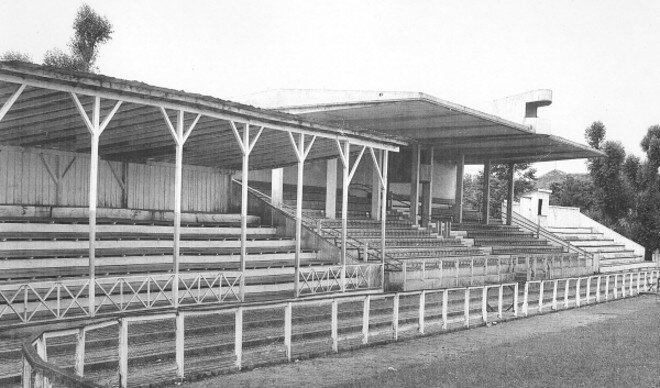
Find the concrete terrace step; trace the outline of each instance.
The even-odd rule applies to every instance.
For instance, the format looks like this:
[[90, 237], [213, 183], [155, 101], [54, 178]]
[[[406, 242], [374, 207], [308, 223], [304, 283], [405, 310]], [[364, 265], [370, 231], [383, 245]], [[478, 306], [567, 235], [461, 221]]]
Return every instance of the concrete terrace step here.
[[491, 246], [492, 250], [492, 254], [523, 254], [546, 253], [559, 253], [563, 252], [562, 247], [559, 247], [548, 245], [544, 246]]
[[645, 261], [643, 262], [628, 263], [606, 264], [601, 264], [600, 269], [600, 273], [610, 273], [632, 271], [637, 271], [649, 269], [657, 269], [658, 267], [657, 263]]
[[590, 227], [579, 227], [557, 226], [549, 226], [545, 228], [552, 233], [564, 233], [569, 234], [573, 233], [580, 234], [588, 234], [597, 233]]

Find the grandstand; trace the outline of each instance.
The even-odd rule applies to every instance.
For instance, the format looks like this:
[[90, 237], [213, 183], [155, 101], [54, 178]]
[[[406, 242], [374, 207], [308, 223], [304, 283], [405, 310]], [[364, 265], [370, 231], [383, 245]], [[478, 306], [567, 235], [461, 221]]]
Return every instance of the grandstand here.
[[[245, 104], [98, 75], [58, 70], [36, 65], [1, 62], [0, 75], [0, 327], [16, 330], [38, 327], [36, 337], [3, 342], [0, 385], [49, 381], [76, 386], [110, 385], [136, 386], [232, 371], [422, 334], [452, 330], [559, 308], [635, 295], [651, 287], [658, 274], [652, 271], [599, 276], [599, 256], [522, 219], [512, 208], [497, 219], [487, 212], [463, 209], [462, 182], [464, 164], [495, 164], [601, 156], [600, 152], [558, 137], [535, 132], [532, 117], [521, 124], [418, 93], [281, 91], [252, 97]], [[484, 209], [490, 208], [488, 179], [484, 180]], [[508, 202], [513, 203], [513, 178], [510, 174]]]

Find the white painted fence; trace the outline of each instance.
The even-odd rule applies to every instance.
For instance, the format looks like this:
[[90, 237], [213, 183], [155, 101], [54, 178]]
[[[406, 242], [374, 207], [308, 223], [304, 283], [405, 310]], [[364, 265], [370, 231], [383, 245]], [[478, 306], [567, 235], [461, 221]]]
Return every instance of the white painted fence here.
[[[203, 310], [195, 310], [126, 317], [103, 323], [70, 330], [45, 332], [33, 341], [24, 352], [23, 387], [32, 387], [35, 379], [43, 386], [48, 386], [50, 376], [66, 380], [66, 373], [57, 367], [44, 365], [48, 358], [46, 339], [59, 336], [76, 335], [76, 345], [74, 369], [77, 376], [69, 375], [71, 383], [77, 386], [96, 386], [82, 384], [80, 379], [85, 369], [85, 332], [110, 325], [119, 325], [118, 356], [118, 379], [120, 387], [127, 387], [129, 383], [129, 327], [136, 324], [155, 321], [174, 321], [175, 337], [173, 349], [168, 350], [175, 354], [175, 379], [182, 379], [185, 375], [185, 326], [186, 318], [208, 315], [229, 314], [234, 320], [233, 341], [233, 367], [240, 370], [244, 363], [244, 332], [244, 314], [251, 311], [267, 312], [275, 310], [283, 313], [284, 323], [279, 335], [283, 340], [277, 345], [287, 361], [292, 359], [293, 329], [293, 309], [307, 306], [330, 307], [329, 330], [330, 349], [334, 352], [339, 351], [341, 342], [356, 339], [363, 345], [371, 343], [372, 339], [384, 335], [389, 341], [399, 339], [402, 334], [422, 335], [428, 333], [432, 326], [441, 331], [483, 324], [497, 320], [515, 319], [519, 316], [519, 283], [510, 283], [489, 286], [430, 290], [407, 292], [316, 298]], [[522, 292], [522, 315], [537, 314], [623, 298], [658, 289], [659, 270], [645, 272], [613, 274], [574, 278], [526, 282]], [[357, 333], [340, 331], [339, 328], [351, 323], [350, 314], [339, 314], [341, 305], [359, 302], [362, 306], [361, 331]], [[372, 304], [383, 300], [391, 309], [391, 315], [385, 326], [371, 319]], [[402, 303], [415, 308], [402, 310]], [[434, 298], [438, 300], [435, 305], [427, 302]]]

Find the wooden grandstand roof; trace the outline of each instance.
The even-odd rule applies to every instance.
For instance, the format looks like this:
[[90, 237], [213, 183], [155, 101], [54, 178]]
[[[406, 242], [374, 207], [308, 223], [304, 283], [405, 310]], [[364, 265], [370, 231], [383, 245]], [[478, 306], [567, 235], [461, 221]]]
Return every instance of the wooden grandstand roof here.
[[38, 147], [76, 152], [90, 152], [89, 132], [70, 93], [77, 95], [84, 110], [90, 114], [96, 96], [102, 97], [100, 117], [105, 117], [115, 108], [117, 101], [123, 101], [100, 138], [99, 153], [102, 159], [144, 162], [174, 162], [174, 142], [162, 113], [163, 107], [172, 123], [176, 122], [177, 111], [185, 111], [185, 128], [196, 122], [195, 128], [186, 142], [183, 155], [185, 164], [237, 169], [241, 167], [241, 150], [232, 131], [230, 121], [239, 126], [250, 124], [254, 134], [262, 125], [264, 129], [250, 156], [250, 169], [285, 166], [296, 163], [296, 154], [291, 145], [289, 132], [318, 136], [309, 154], [308, 160], [338, 157], [337, 141], [350, 140], [351, 144], [371, 146], [375, 148], [397, 151], [399, 146], [408, 144], [406, 138], [379, 133], [367, 128], [358, 129], [316, 122], [291, 114], [258, 108], [212, 97], [148, 85], [141, 82], [131, 81], [94, 74], [69, 71], [42, 66], [15, 62], [0, 62], [0, 107], [13, 96], [21, 85], [26, 85], [10, 109], [0, 110], [0, 144], [24, 147]]

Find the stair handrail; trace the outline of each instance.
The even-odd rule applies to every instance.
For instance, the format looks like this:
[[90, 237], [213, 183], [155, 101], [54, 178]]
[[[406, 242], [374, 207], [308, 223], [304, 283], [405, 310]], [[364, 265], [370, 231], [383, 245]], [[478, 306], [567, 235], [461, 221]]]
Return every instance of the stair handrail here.
[[[541, 237], [565, 248], [570, 252], [578, 253], [587, 257], [593, 259], [594, 254], [586, 251], [558, 237], [548, 230], [543, 227], [539, 224], [532, 221], [523, 216], [514, 210], [512, 210], [512, 218], [511, 223], [523, 229], [536, 234], [539, 238]], [[507, 210], [507, 206], [506, 202], [502, 202], [502, 214], [506, 214]]]
[[[330, 239], [322, 232], [332, 231], [330, 238], [334, 239], [341, 238], [341, 231], [335, 228], [329, 227], [322, 228], [322, 219], [312, 218], [302, 214], [301, 221], [303, 227], [311, 233], [326, 241]], [[284, 203], [281, 203], [276, 205], [272, 203], [272, 198], [268, 195], [248, 185], [248, 193], [260, 200], [268, 207], [278, 212], [291, 219], [296, 220], [296, 209]], [[365, 244], [354, 238], [347, 235], [346, 240], [347, 247], [358, 252], [362, 250]], [[356, 262], [360, 262], [359, 254], [355, 255], [351, 253], [347, 249], [347, 255]], [[369, 255], [379, 260], [375, 253], [380, 251], [374, 247], [369, 250]], [[232, 177], [232, 182], [238, 185], [242, 185], [242, 181]], [[386, 253], [386, 261], [398, 261]]]

